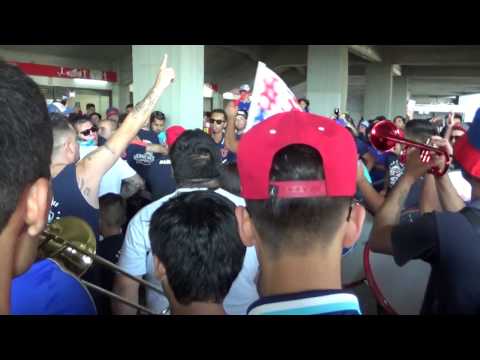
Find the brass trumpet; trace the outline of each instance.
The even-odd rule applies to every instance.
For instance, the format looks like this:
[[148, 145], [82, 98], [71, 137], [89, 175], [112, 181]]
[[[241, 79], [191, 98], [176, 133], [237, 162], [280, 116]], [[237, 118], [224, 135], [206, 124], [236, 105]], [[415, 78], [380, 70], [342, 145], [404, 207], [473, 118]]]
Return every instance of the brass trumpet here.
[[[38, 249], [38, 260], [49, 258], [54, 260], [64, 269], [78, 278], [80, 282], [88, 288], [132, 307], [144, 313], [151, 314], [156, 314], [147, 308], [123, 298], [116, 294], [100, 287], [87, 281], [80, 279], [95, 262], [112, 270], [118, 272], [163, 295], [165, 294], [162, 289], [151, 283], [136, 277], [126, 272], [118, 266], [96, 254], [96, 238], [91, 228], [86, 222], [79, 218], [73, 217], [64, 217], [48, 225], [45, 231], [42, 233], [40, 245]], [[169, 310], [167, 309], [161, 314], [166, 314]]]
[[417, 148], [424, 151], [434, 152], [446, 158], [445, 165], [443, 169], [436, 167], [434, 167], [428, 172], [439, 177], [444, 175], [448, 171], [451, 161], [450, 157], [445, 149], [437, 148], [406, 139], [400, 134], [400, 130], [391, 122], [388, 120], [383, 120], [374, 125], [371, 131], [370, 140], [372, 144], [377, 150], [385, 152], [393, 149], [397, 143]]

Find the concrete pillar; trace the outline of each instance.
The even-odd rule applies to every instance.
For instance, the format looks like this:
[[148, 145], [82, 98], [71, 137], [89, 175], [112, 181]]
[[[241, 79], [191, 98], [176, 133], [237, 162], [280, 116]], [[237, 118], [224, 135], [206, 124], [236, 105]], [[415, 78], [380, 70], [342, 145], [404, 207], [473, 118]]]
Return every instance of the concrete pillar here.
[[119, 109], [122, 111], [126, 111], [126, 106], [131, 103], [130, 96], [129, 84], [125, 84], [127, 85], [120, 85], [119, 88]]
[[404, 116], [404, 118], [407, 113], [407, 105], [409, 97], [408, 90], [408, 81], [406, 77], [394, 77], [393, 83], [392, 102], [392, 107], [391, 111], [392, 117], [399, 115]]
[[165, 92], [157, 104], [156, 109], [165, 113], [169, 124], [178, 124], [188, 129], [201, 128], [203, 121], [203, 95], [204, 73], [204, 45], [132, 45], [133, 80], [133, 91], [134, 103], [140, 102], [153, 85], [165, 53], [168, 53], [168, 65], [176, 70], [176, 80]]
[[113, 63], [114, 70], [117, 72], [117, 82], [112, 88], [112, 106], [119, 108], [121, 112], [125, 112], [127, 104], [130, 104], [130, 93], [129, 86], [132, 81], [132, 60], [130, 56], [126, 56], [125, 58], [119, 59]]
[[129, 85], [123, 85], [119, 83], [116, 83], [112, 88], [112, 106], [115, 107], [120, 108], [118, 109], [122, 112], [126, 112], [126, 107], [130, 102], [130, 96]]
[[366, 88], [364, 100], [364, 119], [369, 120], [375, 118], [376, 116], [383, 115], [390, 119], [392, 115], [391, 112], [392, 94], [393, 82], [392, 65], [380, 63], [381, 64], [368, 64], [366, 68]]
[[119, 108], [120, 96], [120, 85], [117, 83], [115, 83], [112, 87], [112, 106], [115, 107]]
[[224, 108], [223, 103], [223, 94], [218, 92], [214, 92], [213, 95], [213, 100], [212, 102], [213, 106], [212, 110], [215, 109], [222, 109]]
[[338, 107], [342, 111], [346, 111], [348, 87], [348, 47], [343, 45], [339, 46], [319, 46], [315, 45], [308, 48], [307, 72], [307, 97], [310, 102], [310, 111], [317, 114], [328, 116], [334, 115], [334, 109]]

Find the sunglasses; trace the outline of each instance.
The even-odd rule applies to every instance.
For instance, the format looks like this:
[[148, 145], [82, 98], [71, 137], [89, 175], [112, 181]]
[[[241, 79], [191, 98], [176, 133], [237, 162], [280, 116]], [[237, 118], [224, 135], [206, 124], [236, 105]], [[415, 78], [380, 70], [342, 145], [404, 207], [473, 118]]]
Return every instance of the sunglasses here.
[[221, 125], [226, 121], [222, 120], [214, 119], [210, 118], [209, 121], [211, 124], [216, 123], [217, 125]]
[[92, 133], [96, 133], [98, 130], [99, 129], [95, 126], [90, 127], [92, 128], [79, 132], [84, 136], [88, 136]]

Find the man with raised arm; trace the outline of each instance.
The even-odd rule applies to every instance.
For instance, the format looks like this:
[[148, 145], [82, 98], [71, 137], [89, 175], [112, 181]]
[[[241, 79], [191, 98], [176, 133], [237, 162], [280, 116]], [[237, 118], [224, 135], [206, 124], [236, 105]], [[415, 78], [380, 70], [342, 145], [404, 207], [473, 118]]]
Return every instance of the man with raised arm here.
[[134, 109], [126, 118], [122, 125], [106, 143], [79, 161], [79, 147], [77, 141], [75, 129], [64, 120], [57, 121], [54, 125], [54, 147], [52, 157], [51, 171], [53, 180], [53, 198], [49, 221], [66, 216], [77, 216], [88, 222], [98, 237], [98, 220], [99, 210], [98, 193], [101, 180], [104, 175], [120, 157], [130, 143], [134, 139], [149, 117], [161, 95], [174, 79], [176, 74], [172, 68], [167, 67], [167, 56], [165, 55], [160, 71], [152, 88], [141, 102], [136, 105]]

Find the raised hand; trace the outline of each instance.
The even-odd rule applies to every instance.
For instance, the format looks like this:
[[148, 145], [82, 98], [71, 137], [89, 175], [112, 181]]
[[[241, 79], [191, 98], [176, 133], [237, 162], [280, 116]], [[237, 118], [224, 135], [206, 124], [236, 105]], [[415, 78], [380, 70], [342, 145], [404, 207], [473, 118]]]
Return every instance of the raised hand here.
[[431, 159], [432, 156], [435, 156], [433, 152], [425, 151], [413, 147], [407, 150], [407, 160], [405, 166], [405, 173], [410, 175], [416, 179], [426, 174], [435, 164]]
[[175, 72], [173, 68], [167, 66], [168, 60], [168, 56], [169, 55], [165, 54], [160, 69], [159, 73], [157, 77], [157, 83], [160, 87], [164, 89], [168, 87], [175, 79]]
[[234, 119], [237, 111], [237, 108], [234, 101], [230, 101], [225, 109], [225, 111], [227, 115], [227, 119], [230, 120], [230, 119]]
[[454, 117], [453, 119], [454, 114], [453, 113], [449, 113], [447, 121], [447, 125], [448, 127], [452, 127], [454, 124]]
[[[430, 139], [432, 139], [432, 145], [435, 147], [446, 150], [447, 153], [451, 161], [451, 159], [453, 155], [453, 148], [449, 141], [445, 139], [438, 136], [434, 136]], [[449, 161], [445, 156], [437, 155], [437, 154], [433, 156], [433, 161], [436, 167], [443, 169]]]
[[431, 137], [432, 141], [432, 145], [435, 147], [447, 150], [447, 152], [449, 155], [453, 155], [453, 148], [449, 141], [439, 136], [433, 136]]

